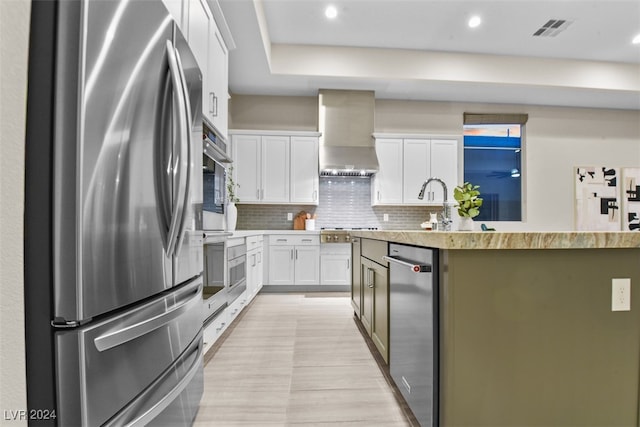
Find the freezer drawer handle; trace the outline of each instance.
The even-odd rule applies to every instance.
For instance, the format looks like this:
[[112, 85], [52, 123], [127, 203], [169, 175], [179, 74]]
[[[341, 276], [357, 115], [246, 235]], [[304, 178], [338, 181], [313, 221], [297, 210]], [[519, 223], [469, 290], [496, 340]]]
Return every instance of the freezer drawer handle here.
[[381, 257], [386, 261], [399, 264], [403, 266], [408, 267], [415, 273], [430, 272], [432, 271], [432, 266], [429, 264], [424, 264], [416, 263], [406, 259], [396, 256], [385, 256]]
[[[128, 427], [140, 426], [144, 426], [148, 424], [173, 402], [189, 384], [194, 377], [198, 373], [202, 357], [202, 353], [203, 349], [201, 335], [196, 343], [197, 347], [188, 349], [181, 358], [172, 365], [158, 378], [148, 387], [146, 391], [133, 401], [117, 416], [111, 419], [105, 426], [120, 426], [124, 425]], [[176, 377], [176, 367], [180, 364], [184, 364], [192, 356], [193, 360], [187, 372], [173, 388], [150, 407], [147, 409], [149, 399], [153, 398], [153, 394], [160, 385]], [[129, 416], [138, 414], [143, 413], [134, 419], [127, 419]]]
[[160, 314], [146, 320], [109, 333], [104, 334], [94, 339], [94, 343], [99, 352], [105, 351], [149, 333], [171, 322], [175, 319], [179, 317], [185, 312], [191, 308], [194, 297], [191, 296], [181, 303], [175, 306], [169, 311]]

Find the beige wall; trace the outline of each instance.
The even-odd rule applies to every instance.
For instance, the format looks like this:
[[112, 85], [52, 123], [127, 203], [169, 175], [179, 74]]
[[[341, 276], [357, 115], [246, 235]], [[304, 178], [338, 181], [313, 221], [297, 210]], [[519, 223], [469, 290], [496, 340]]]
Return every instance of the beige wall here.
[[[462, 134], [463, 112], [488, 113], [526, 113], [530, 116], [526, 128], [526, 143], [524, 152], [525, 221], [521, 223], [488, 223], [501, 230], [572, 230], [574, 226], [573, 199], [573, 166], [599, 166], [640, 167], [640, 111], [570, 108], [538, 106], [415, 101], [377, 99], [376, 105], [375, 131], [439, 134]], [[232, 97], [230, 128], [247, 129], [266, 129], [317, 130], [317, 103], [315, 97], [276, 97], [243, 95]]]
[[[25, 346], [24, 338], [23, 279], [24, 149], [26, 110], [27, 59], [30, 4], [29, 0], [10, 0], [0, 2], [0, 103], [1, 107], [0, 124], [0, 175], [1, 179], [0, 192], [0, 262], [2, 279], [0, 289], [0, 411], [26, 410]], [[12, 421], [11, 425], [26, 425], [26, 421]]]
[[318, 103], [317, 97], [300, 97], [266, 96], [238, 95], [232, 94], [229, 107], [229, 129], [281, 130], [312, 131], [317, 131]]

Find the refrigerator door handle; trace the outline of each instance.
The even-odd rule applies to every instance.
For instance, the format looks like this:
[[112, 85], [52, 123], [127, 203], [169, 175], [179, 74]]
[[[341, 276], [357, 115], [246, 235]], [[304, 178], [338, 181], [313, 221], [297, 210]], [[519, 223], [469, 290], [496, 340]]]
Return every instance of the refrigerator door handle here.
[[[171, 41], [167, 40], [166, 45], [169, 66], [174, 94], [178, 101], [178, 111], [180, 132], [181, 140], [186, 140], [189, 136], [188, 126], [185, 125], [186, 109], [179, 67], [175, 49]], [[178, 241], [182, 217], [182, 213], [181, 209], [183, 208], [186, 189], [183, 184], [186, 166], [175, 164], [179, 174], [179, 182], [176, 196], [174, 191], [174, 197], [172, 205], [172, 214], [171, 221], [168, 233], [168, 243], [167, 254], [171, 256], [175, 253], [177, 242]], [[187, 160], [181, 155], [177, 160], [188, 167]]]
[[183, 296], [181, 302], [165, 312], [136, 323], [117, 330], [106, 333], [99, 336], [94, 339], [94, 344], [98, 351], [102, 352], [110, 349], [147, 334], [171, 322], [182, 315], [186, 311], [190, 308], [190, 302], [200, 290], [201, 286], [198, 286], [194, 292], [190, 292]]
[[[189, 349], [185, 350], [182, 357], [173, 364], [159, 377], [137, 398], [128, 405], [116, 416], [104, 425], [112, 427], [124, 425], [128, 426], [144, 426], [148, 424], [173, 402], [191, 382], [200, 369], [202, 361], [203, 347], [201, 338], [197, 338]], [[186, 364], [189, 358], [193, 358], [187, 372], [171, 390], [165, 393], [162, 393], [162, 397], [155, 403], [148, 401], [158, 397], [154, 395], [163, 384], [174, 379], [180, 365]], [[137, 415], [136, 419], [130, 419]]]
[[184, 115], [186, 134], [187, 137], [186, 142], [180, 145], [181, 151], [186, 145], [186, 166], [186, 178], [184, 184], [180, 184], [185, 190], [182, 206], [179, 231], [176, 244], [175, 255], [179, 255], [186, 227], [185, 221], [187, 215], [185, 215], [191, 198], [192, 189], [191, 174], [191, 167], [193, 163], [192, 142], [192, 133], [189, 126], [192, 122], [192, 114], [188, 96], [189, 92], [182, 62], [178, 51], [175, 52], [179, 75], [181, 81], [181, 85], [185, 109], [185, 115]]

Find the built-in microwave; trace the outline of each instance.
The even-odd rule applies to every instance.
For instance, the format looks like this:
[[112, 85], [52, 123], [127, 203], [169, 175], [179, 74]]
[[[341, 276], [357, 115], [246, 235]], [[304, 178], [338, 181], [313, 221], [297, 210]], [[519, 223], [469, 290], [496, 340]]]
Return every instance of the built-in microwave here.
[[216, 134], [213, 128], [204, 123], [203, 128], [203, 228], [206, 230], [226, 230], [225, 214], [226, 192], [226, 169], [225, 165], [233, 161], [226, 155], [226, 145], [222, 139]]

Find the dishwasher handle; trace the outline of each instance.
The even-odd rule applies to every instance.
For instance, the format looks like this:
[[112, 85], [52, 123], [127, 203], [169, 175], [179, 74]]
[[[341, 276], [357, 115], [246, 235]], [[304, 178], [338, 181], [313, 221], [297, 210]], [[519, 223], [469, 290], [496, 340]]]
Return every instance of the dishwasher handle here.
[[430, 264], [426, 264], [416, 263], [410, 260], [397, 256], [385, 256], [381, 257], [386, 261], [399, 264], [403, 266], [408, 267], [415, 273], [432, 272], [432, 267]]

